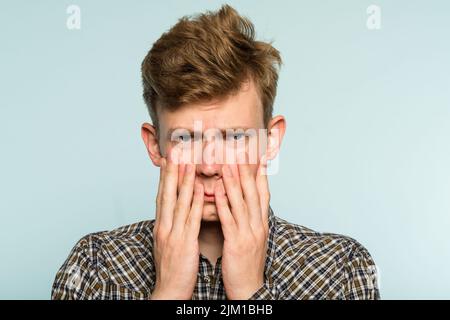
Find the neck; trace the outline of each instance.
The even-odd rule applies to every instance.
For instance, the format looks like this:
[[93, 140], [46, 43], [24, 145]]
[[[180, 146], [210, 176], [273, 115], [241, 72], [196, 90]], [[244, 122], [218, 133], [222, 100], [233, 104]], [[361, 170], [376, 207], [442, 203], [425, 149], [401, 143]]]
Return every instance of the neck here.
[[222, 255], [223, 243], [224, 240], [220, 222], [215, 222], [202, 221], [198, 239], [201, 254], [205, 256], [211, 263], [214, 267], [218, 258]]

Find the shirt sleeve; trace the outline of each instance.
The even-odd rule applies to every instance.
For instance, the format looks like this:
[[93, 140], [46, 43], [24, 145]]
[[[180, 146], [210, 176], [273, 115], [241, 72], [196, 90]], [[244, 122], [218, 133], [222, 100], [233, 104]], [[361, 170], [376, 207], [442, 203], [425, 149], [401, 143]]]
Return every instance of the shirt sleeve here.
[[267, 281], [248, 299], [251, 300], [277, 300], [278, 298], [276, 287], [271, 285]]
[[361, 245], [359, 243], [350, 255], [345, 267], [345, 278], [346, 280], [344, 286], [344, 299], [353, 300], [376, 300], [380, 299], [380, 295], [378, 285], [378, 281], [377, 268], [372, 258], [367, 250]]
[[95, 299], [97, 296], [97, 291], [101, 286], [98, 280], [98, 269], [95, 264], [98, 260], [98, 251], [91, 236], [87, 235], [77, 242], [71, 251], [68, 257], [56, 274], [52, 288], [51, 297], [52, 300], [62, 300]]

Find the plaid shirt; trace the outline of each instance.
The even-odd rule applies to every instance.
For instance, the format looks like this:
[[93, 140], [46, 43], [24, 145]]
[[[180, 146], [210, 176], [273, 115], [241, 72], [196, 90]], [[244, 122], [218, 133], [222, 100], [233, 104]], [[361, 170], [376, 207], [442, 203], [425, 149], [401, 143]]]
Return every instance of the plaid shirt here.
[[[376, 266], [367, 250], [355, 240], [346, 236], [328, 233], [319, 233], [305, 227], [290, 223], [276, 216], [270, 207], [268, 247], [265, 269], [265, 284], [255, 292], [250, 299], [380, 299], [377, 281]], [[154, 220], [148, 220], [119, 228], [115, 230], [89, 234], [78, 241], [57, 273], [52, 288], [51, 299], [149, 299], [154, 288], [156, 276], [152, 253]], [[221, 256], [214, 266], [200, 253], [197, 283], [192, 296], [192, 300], [215, 299], [227, 299], [223, 284], [221, 270]]]

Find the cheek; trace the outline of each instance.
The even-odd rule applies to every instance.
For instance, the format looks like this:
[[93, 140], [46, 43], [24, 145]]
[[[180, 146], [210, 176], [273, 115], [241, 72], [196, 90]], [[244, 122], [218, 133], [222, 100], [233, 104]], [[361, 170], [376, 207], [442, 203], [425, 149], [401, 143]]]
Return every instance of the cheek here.
[[249, 138], [235, 142], [225, 143], [224, 149], [227, 156], [226, 159], [230, 159], [230, 163], [237, 163], [258, 164], [261, 154], [262, 147], [259, 143], [258, 139], [254, 137]]
[[184, 142], [180, 142], [170, 148], [173, 150], [177, 150], [176, 151], [180, 156], [179, 160], [181, 164], [190, 163], [196, 163], [195, 160], [195, 150], [198, 149], [200, 150], [200, 157], [201, 155], [201, 144], [199, 148], [198, 144], [194, 149], [195, 144], [193, 143], [195, 142], [190, 142], [182, 143]]

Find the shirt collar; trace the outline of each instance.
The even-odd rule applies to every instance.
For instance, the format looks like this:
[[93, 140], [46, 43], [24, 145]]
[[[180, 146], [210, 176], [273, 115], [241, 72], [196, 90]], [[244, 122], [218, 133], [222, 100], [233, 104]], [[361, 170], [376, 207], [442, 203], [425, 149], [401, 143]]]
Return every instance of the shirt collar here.
[[270, 283], [272, 282], [270, 269], [272, 265], [275, 258], [276, 248], [277, 225], [277, 220], [275, 215], [270, 205], [269, 206], [268, 218], [269, 222], [269, 231], [267, 247], [267, 254], [265, 268], [265, 272], [266, 278]]

